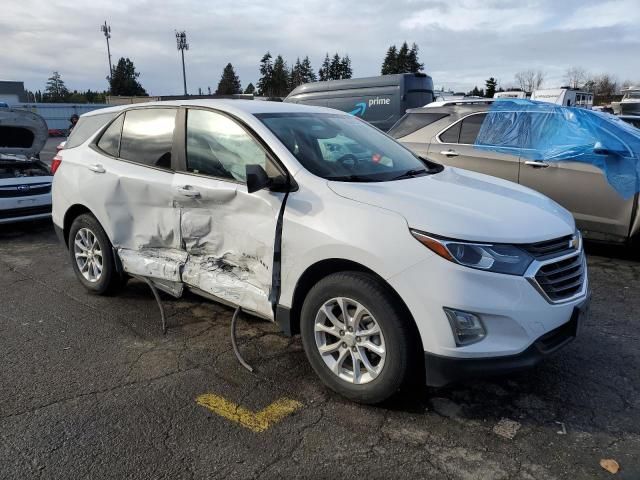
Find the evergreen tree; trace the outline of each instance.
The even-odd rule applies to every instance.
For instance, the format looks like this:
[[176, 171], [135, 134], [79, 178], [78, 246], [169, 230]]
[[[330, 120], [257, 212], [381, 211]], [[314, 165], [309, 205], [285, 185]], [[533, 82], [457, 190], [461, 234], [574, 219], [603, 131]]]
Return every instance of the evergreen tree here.
[[302, 76], [302, 65], [300, 61], [299, 56], [291, 70], [289, 77], [289, 89], [290, 91], [294, 89], [298, 86], [305, 82]]
[[406, 40], [398, 51], [396, 66], [396, 70], [395, 73], [409, 73], [409, 48]]
[[51, 77], [49, 77], [45, 88], [44, 97], [44, 102], [51, 102], [60, 103], [66, 101], [70, 94], [69, 90], [68, 90], [63, 81], [58, 71], [54, 71]]
[[342, 66], [341, 63], [341, 57], [336, 52], [331, 61], [329, 69], [329, 79], [334, 80], [340, 79], [341, 77]]
[[317, 77], [312, 67], [308, 56], [305, 56], [301, 64], [300, 74], [302, 81], [302, 83], [306, 83], [313, 82], [317, 81]]
[[141, 73], [136, 72], [133, 62], [128, 58], [121, 57], [113, 71], [111, 79], [110, 90], [112, 95], [133, 96], [147, 96], [148, 94], [137, 80], [140, 74]]
[[493, 98], [493, 97], [496, 92], [498, 81], [493, 77], [491, 77], [485, 81], [485, 85], [486, 89], [485, 92], [485, 96], [488, 98]]
[[289, 92], [289, 74], [286, 63], [281, 55], [278, 55], [273, 62], [272, 75], [272, 90], [270, 96], [277, 97], [285, 97]]
[[476, 96], [483, 97], [484, 95], [484, 90], [482, 89], [478, 89], [478, 87], [476, 86], [474, 86], [473, 90], [470, 91], [465, 95], [470, 96]]
[[407, 60], [408, 71], [403, 73], [417, 73], [424, 69], [424, 64], [420, 63], [418, 57], [418, 47], [416, 43], [413, 43], [411, 48], [408, 54], [408, 62]]
[[224, 69], [215, 94], [222, 95], [229, 95], [242, 93], [241, 84], [238, 76], [237, 76], [231, 63], [228, 63]]
[[273, 66], [272, 57], [269, 51], [261, 58], [260, 67], [260, 71], [261, 77], [258, 82], [258, 89], [259, 95], [268, 97], [273, 96]]
[[348, 79], [352, 78], [352, 72], [351, 61], [348, 55], [347, 55], [341, 59], [341, 64], [340, 62], [341, 70], [341, 74], [340, 78], [344, 79]]
[[329, 57], [328, 53], [327, 53], [320, 69], [319, 70], [318, 74], [320, 82], [321, 81], [326, 81], [330, 79], [330, 71], [331, 61]]
[[391, 45], [388, 49], [382, 64], [381, 71], [381, 75], [386, 75], [396, 73], [397, 69], [397, 57], [398, 53], [395, 45]]
[[244, 92], [244, 94], [254, 94], [256, 89], [253, 83], [249, 83], [245, 89]]

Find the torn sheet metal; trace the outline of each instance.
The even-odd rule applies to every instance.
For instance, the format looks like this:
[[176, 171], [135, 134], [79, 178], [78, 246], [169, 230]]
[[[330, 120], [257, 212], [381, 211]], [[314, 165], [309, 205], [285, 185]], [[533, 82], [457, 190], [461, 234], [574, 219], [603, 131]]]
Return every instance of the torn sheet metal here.
[[[273, 319], [273, 307], [269, 299], [272, 283], [272, 272], [277, 218], [281, 202], [281, 196], [264, 191], [248, 194], [244, 186], [216, 180], [198, 178], [202, 183], [194, 186], [202, 195], [197, 198], [181, 199], [176, 203], [181, 212], [181, 238], [189, 256], [183, 270], [182, 279], [185, 284], [199, 289], [233, 305], [238, 305], [268, 319]], [[195, 183], [194, 177], [189, 177], [190, 184]]]
[[188, 259], [188, 254], [184, 251], [177, 250], [152, 248], [137, 250], [118, 248], [118, 254], [122, 263], [124, 271], [130, 274], [176, 282], [182, 281], [181, 276], [182, 269]]
[[473, 148], [512, 154], [514, 148], [519, 148], [523, 159], [549, 162], [558, 161], [572, 161], [592, 164], [604, 172], [608, 182], [623, 198], [628, 199], [640, 191], [640, 130], [611, 115], [581, 108], [565, 107], [553, 104], [520, 99], [509, 99], [494, 102], [484, 120]]

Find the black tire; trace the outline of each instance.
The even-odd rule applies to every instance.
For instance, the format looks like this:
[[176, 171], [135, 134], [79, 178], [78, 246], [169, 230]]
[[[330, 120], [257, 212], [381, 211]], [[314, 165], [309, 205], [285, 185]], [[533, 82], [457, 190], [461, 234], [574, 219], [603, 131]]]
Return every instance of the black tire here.
[[[349, 399], [360, 403], [371, 404], [379, 403], [394, 395], [410, 376], [410, 361], [414, 350], [411, 339], [410, 319], [386, 286], [372, 275], [361, 272], [341, 272], [327, 276], [316, 284], [309, 292], [303, 304], [300, 323], [302, 340], [307, 357], [316, 373], [329, 388]], [[358, 302], [368, 310], [378, 324], [383, 334], [386, 352], [384, 364], [378, 376], [364, 384], [356, 384], [343, 379], [333, 373], [322, 357], [316, 344], [314, 327], [319, 309], [327, 302], [336, 297], [345, 297]]]
[[[112, 245], [100, 224], [94, 216], [90, 214], [82, 214], [75, 218], [69, 231], [68, 244], [68, 249], [72, 267], [78, 279], [87, 290], [98, 295], [107, 295], [112, 294], [120, 290], [126, 283], [127, 277], [118, 273], [116, 269]], [[74, 242], [78, 231], [84, 228], [89, 230], [95, 237], [102, 253], [102, 271], [98, 279], [93, 282], [84, 277], [76, 260]]]

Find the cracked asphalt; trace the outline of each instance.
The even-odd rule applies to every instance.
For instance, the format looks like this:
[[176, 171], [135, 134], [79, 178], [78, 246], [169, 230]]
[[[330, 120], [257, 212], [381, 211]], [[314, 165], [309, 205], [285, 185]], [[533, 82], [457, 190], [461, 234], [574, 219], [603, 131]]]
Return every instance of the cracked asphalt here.
[[[577, 340], [533, 371], [501, 378], [471, 382], [439, 390], [416, 389], [378, 407], [362, 406], [348, 402], [325, 389], [311, 371], [298, 338], [285, 338], [273, 324], [246, 317], [239, 324], [239, 341], [246, 359], [257, 369], [253, 375], [242, 368], [233, 356], [229, 335], [231, 309], [190, 295], [178, 301], [163, 297], [170, 327], [167, 336], [161, 334], [158, 309], [146, 284], [132, 280], [124, 292], [110, 299], [87, 294], [75, 279], [65, 250], [59, 246], [49, 222], [2, 227], [0, 238], [0, 479], [124, 478], [138, 479], [215, 478], [331, 478], [559, 479], [640, 478], [640, 377], [639, 320], [640, 255], [618, 248], [588, 247], [593, 302], [590, 316]], [[257, 434], [196, 404], [195, 398], [204, 393], [213, 393], [255, 412], [282, 397], [302, 402], [301, 408], [266, 431]], [[513, 439], [501, 437], [493, 430], [503, 418], [511, 421]], [[599, 466], [601, 458], [615, 459], [622, 469], [614, 476]]]

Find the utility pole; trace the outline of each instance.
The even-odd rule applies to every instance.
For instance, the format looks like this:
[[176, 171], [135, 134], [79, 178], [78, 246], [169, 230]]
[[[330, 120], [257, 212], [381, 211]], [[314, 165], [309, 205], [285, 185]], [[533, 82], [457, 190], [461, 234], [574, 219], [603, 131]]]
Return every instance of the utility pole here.
[[109, 71], [109, 76], [107, 77], [109, 81], [109, 91], [111, 91], [112, 75], [113, 72], [112, 65], [109, 40], [111, 37], [111, 28], [105, 20], [104, 25], [101, 25], [101, 29], [106, 39], [108, 55]]
[[184, 51], [189, 49], [189, 45], [186, 38], [186, 32], [182, 31], [180, 32], [176, 31], [175, 33], [177, 44], [177, 49], [181, 52], [182, 64], [183, 79], [184, 91], [184, 95], [187, 96], [187, 91], [186, 78], [184, 56]]

